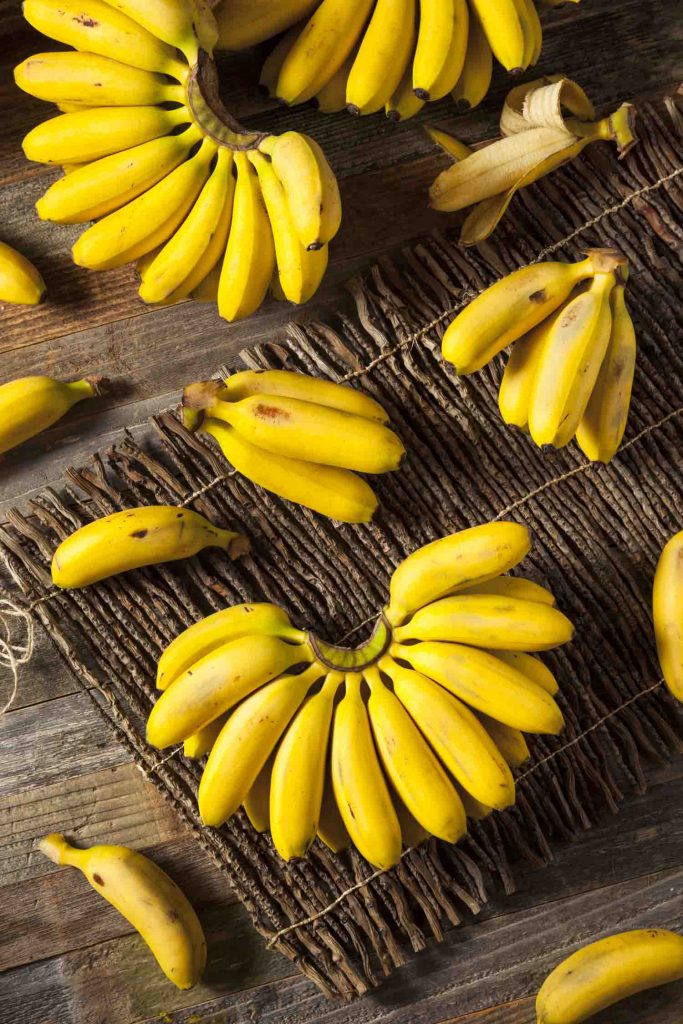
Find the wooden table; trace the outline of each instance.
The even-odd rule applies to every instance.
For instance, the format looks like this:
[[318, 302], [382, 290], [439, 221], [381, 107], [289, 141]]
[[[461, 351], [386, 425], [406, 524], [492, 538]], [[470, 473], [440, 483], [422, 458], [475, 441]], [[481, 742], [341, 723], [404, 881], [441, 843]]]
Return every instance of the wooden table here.
[[[285, 958], [267, 950], [217, 870], [111, 736], [75, 680], [57, 660], [45, 635], [38, 633], [33, 659], [22, 671], [17, 699], [0, 724], [0, 915], [1, 1021], [24, 1024], [130, 1024], [134, 1022], [308, 1024], [326, 1019], [339, 1022], [531, 1024], [537, 984], [569, 947], [605, 931], [654, 923], [683, 929], [683, 757], [653, 773], [649, 794], [627, 799], [621, 814], [562, 850], [548, 869], [524, 872], [517, 896], [492, 902], [479, 921], [452, 932], [443, 945], [427, 950], [380, 989], [350, 1007], [330, 1006]], [[34, 258], [47, 280], [50, 302], [39, 309], [0, 308], [1, 380], [43, 372], [66, 379], [99, 372], [113, 381], [106, 402], [80, 406], [65, 422], [3, 462], [0, 508], [21, 502], [34, 490], [58, 479], [64, 468], [120, 436], [125, 427], [142, 436], [147, 416], [173, 403], [183, 383], [209, 375], [242, 347], [273, 336], [294, 311], [271, 302], [245, 323], [228, 326], [206, 305], [147, 310], [136, 297], [135, 274], [128, 268], [93, 275], [73, 266], [67, 253], [78, 229], [41, 223], [31, 208], [54, 174], [23, 159], [19, 142], [28, 129], [52, 111], [21, 93], [12, 84], [11, 67], [32, 52], [54, 48], [24, 24], [16, 0], [0, 0], [0, 236]], [[320, 117], [305, 109], [280, 114], [256, 90], [259, 58], [251, 52], [222, 62], [223, 93], [235, 113], [258, 128], [281, 124], [310, 131], [322, 142], [340, 177], [346, 215], [325, 286], [301, 316], [321, 315], [327, 305], [349, 302], [343, 283], [349, 276], [447, 221], [425, 209], [424, 190], [444, 161], [420, 129], [420, 121], [446, 127], [470, 143], [490, 135], [506, 88], [502, 74], [484, 107], [460, 121], [447, 101], [430, 107], [421, 118], [395, 128], [380, 118]], [[147, 851], [182, 884], [198, 908], [210, 943], [206, 980], [191, 993], [178, 993], [164, 980], [137, 935], [74, 871], [57, 869], [35, 851], [35, 839], [57, 828], [88, 842], [120, 842]], [[625, 98], [650, 96], [674, 88], [681, 77], [680, 24], [669, 0], [586, 0], [550, 15], [541, 71], [565, 71], [583, 85], [602, 110]], [[683, 1017], [683, 984], [645, 995], [598, 1019], [604, 1024], [672, 1024]]]

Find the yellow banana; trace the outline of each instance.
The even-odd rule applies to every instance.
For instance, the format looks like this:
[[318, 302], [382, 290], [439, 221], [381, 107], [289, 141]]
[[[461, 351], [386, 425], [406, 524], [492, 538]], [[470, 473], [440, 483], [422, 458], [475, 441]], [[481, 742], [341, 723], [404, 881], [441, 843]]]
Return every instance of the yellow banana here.
[[60, 543], [52, 558], [52, 582], [60, 588], [79, 588], [139, 567], [187, 558], [208, 547], [221, 547], [233, 556], [245, 551], [245, 538], [240, 534], [216, 527], [201, 515], [188, 509], [170, 505], [152, 505], [123, 510], [95, 520], [78, 529]]
[[431, 679], [415, 671], [402, 667], [390, 658], [384, 657], [379, 665], [392, 680], [396, 697], [404, 706], [443, 763], [461, 786], [477, 800], [496, 809], [504, 809], [515, 802], [515, 788], [510, 769], [490, 736], [470, 709]]
[[0, 241], [0, 303], [10, 303], [32, 305], [40, 304], [45, 299], [46, 287], [42, 277], [33, 264], [14, 248]]
[[236, 430], [219, 420], [207, 419], [201, 429], [216, 440], [227, 460], [241, 473], [253, 482], [269, 491], [328, 517], [344, 522], [370, 522], [377, 507], [377, 499], [369, 485], [360, 477], [346, 470], [269, 453], [244, 439]]
[[530, 6], [535, 10], [532, 0], [512, 0], [521, 26], [524, 43], [523, 54], [521, 66], [522, 70], [526, 70], [531, 64], [537, 45], [536, 28], [536, 24], [531, 15]]
[[273, 169], [281, 184], [293, 226], [304, 249], [311, 250], [320, 249], [334, 238], [340, 228], [342, 209], [337, 180], [320, 146], [310, 137], [299, 132], [290, 131], [278, 136], [267, 136], [258, 148], [270, 156]]
[[321, 689], [304, 703], [289, 726], [276, 753], [271, 776], [270, 803], [270, 820], [272, 840], [279, 854], [286, 860], [305, 856], [319, 828], [328, 754], [329, 737], [335, 696], [343, 679], [343, 675], [332, 671], [327, 676]]
[[206, 963], [206, 941], [199, 921], [191, 905], [181, 890], [163, 870], [145, 856], [124, 846], [98, 845], [85, 849], [78, 849], [70, 845], [61, 834], [51, 833], [39, 842], [40, 851], [56, 864], [76, 867], [83, 873], [94, 890], [109, 902], [139, 933], [150, 949], [167, 978], [179, 989], [190, 989], [200, 980]]
[[554, 596], [549, 590], [529, 579], [522, 577], [500, 576], [471, 587], [459, 588], [458, 593], [462, 595], [471, 594], [484, 594], [499, 595], [554, 606], [556, 602]]
[[388, 422], [388, 415], [380, 404], [362, 391], [353, 387], [298, 372], [283, 370], [247, 370], [233, 374], [227, 378], [218, 395], [221, 399], [232, 401], [263, 394], [302, 400], [384, 423]]
[[428, 641], [409, 646], [392, 645], [390, 652], [393, 657], [405, 660], [414, 668], [435, 681], [466, 703], [503, 723], [526, 732], [558, 734], [564, 725], [561, 711], [550, 695], [515, 668], [485, 651], [459, 644]]
[[466, 0], [420, 0], [420, 19], [416, 50], [413, 65], [413, 87], [418, 98], [425, 100], [438, 100], [448, 94], [455, 86], [463, 70], [467, 48], [469, 21], [469, 11]]
[[[313, 664], [298, 675], [284, 675], [263, 686], [244, 700], [228, 719], [212, 748], [200, 782], [198, 797], [199, 812], [205, 824], [218, 827], [231, 817], [243, 803], [254, 784], [259, 773], [311, 687], [325, 672], [319, 664]], [[273, 824], [271, 811], [271, 829]]]
[[[399, 822], [403, 846], [412, 848], [421, 844], [429, 837], [429, 832], [414, 818], [398, 795], [394, 787], [389, 785], [392, 802]], [[451, 783], [452, 787], [456, 793], [455, 786]]]
[[530, 758], [530, 752], [524, 735], [520, 730], [512, 728], [478, 711], [476, 716], [496, 746], [506, 762], [512, 768], [518, 768]]
[[471, 10], [466, 54], [461, 74], [452, 91], [452, 96], [457, 109], [462, 112], [475, 108], [483, 101], [490, 87], [493, 67], [493, 57], [491, 49], [478, 17], [473, 9]]
[[558, 693], [559, 687], [555, 676], [539, 658], [525, 652], [492, 650], [489, 653], [520, 672], [531, 682], [552, 696]]
[[19, 88], [40, 99], [56, 103], [63, 102], [95, 107], [173, 103], [184, 103], [184, 94], [182, 86], [170, 83], [163, 75], [135, 68], [107, 57], [73, 51], [34, 54], [15, 68], [14, 77]]
[[411, 640], [439, 640], [495, 649], [526, 651], [548, 650], [570, 641], [574, 632], [572, 624], [559, 610], [548, 604], [495, 594], [459, 594], [441, 599], [418, 610], [407, 624], [394, 629], [394, 638], [400, 642]]
[[231, 640], [207, 654], [179, 676], [171, 686], [161, 694], [150, 714], [147, 724], [147, 740], [154, 746], [163, 748], [181, 742], [225, 712], [251, 693], [297, 664], [312, 661], [310, 653], [303, 645], [292, 645], [272, 636], [254, 635]]
[[272, 277], [275, 264], [275, 254], [272, 233], [255, 170], [244, 153], [238, 152], [234, 156], [237, 178], [233, 203], [232, 219], [226, 252], [222, 265], [218, 294], [218, 305], [220, 316], [230, 321], [246, 317], [259, 307], [265, 297]]
[[664, 547], [660, 556], [655, 573], [653, 589], [653, 611], [654, 627], [658, 656], [661, 668], [667, 687], [676, 699], [683, 702], [683, 530], [673, 536]]
[[245, 798], [243, 805], [244, 810], [253, 828], [259, 833], [267, 832], [270, 827], [270, 814], [269, 810], [270, 798], [271, 777], [274, 755], [272, 753], [259, 773], [251, 789]]
[[461, 801], [441, 765], [398, 696], [389, 690], [382, 681], [377, 669], [375, 665], [363, 672], [370, 689], [368, 711], [376, 746], [385, 772], [409, 813], [428, 832], [451, 843], [457, 842], [466, 833], [466, 820]]
[[270, 97], [275, 97], [277, 89], [277, 81], [285, 58], [297, 39], [303, 27], [304, 22], [293, 26], [283, 35], [269, 54], [262, 67], [259, 82], [261, 90]]
[[525, 431], [528, 431], [529, 408], [535, 377], [548, 332], [552, 327], [557, 314], [552, 314], [524, 336], [514, 343], [501, 380], [498, 399], [500, 411], [503, 419], [507, 424], [514, 425]]
[[50, 427], [65, 415], [76, 403], [99, 394], [101, 378], [93, 377], [70, 383], [63, 383], [44, 376], [30, 376], [0, 385], [0, 453], [6, 452]]
[[217, 27], [212, 14], [201, 0], [108, 0], [111, 6], [125, 14], [171, 47], [180, 49], [191, 66], [197, 63], [199, 46], [210, 54], [217, 40]]
[[319, 0], [285, 0], [276, 4], [269, 0], [223, 0], [216, 7], [215, 15], [218, 27], [218, 49], [234, 51], [245, 49], [265, 40], [270, 39], [309, 15], [318, 6]]
[[361, 43], [348, 76], [346, 95], [347, 110], [356, 115], [373, 113], [383, 108], [397, 89], [412, 56], [415, 44], [416, 0], [377, 0], [371, 19], [362, 37]]
[[576, 439], [582, 451], [592, 461], [609, 462], [616, 454], [624, 434], [628, 416], [636, 359], [636, 340], [634, 326], [624, 301], [624, 286], [618, 283], [611, 292], [612, 330], [607, 351], [586, 409], [576, 432]]
[[475, 799], [470, 793], [455, 780], [453, 780], [454, 786], [462, 802], [466, 814], [466, 818], [475, 821], [482, 821], [492, 814], [494, 809], [488, 805]]
[[385, 106], [385, 113], [388, 120], [395, 122], [407, 120], [419, 112], [424, 106], [426, 101], [417, 97], [413, 89], [412, 58], [397, 88]]
[[[209, 272], [191, 289], [191, 298], [196, 301], [201, 302], [210, 302], [217, 303], [220, 278], [222, 268], [219, 255], [219, 260]], [[228, 222], [227, 226], [229, 231], [230, 224]]]
[[525, 48], [523, 32], [515, 4], [512, 0], [500, 0], [493, 6], [489, 0], [469, 0], [478, 16], [492, 51], [497, 59], [507, 71], [517, 71], [523, 69]]
[[564, 960], [546, 979], [537, 995], [536, 1010], [538, 1024], [579, 1024], [595, 1014], [636, 993], [683, 978], [683, 936], [669, 930], [652, 928], [619, 933], [587, 945]]
[[347, 102], [346, 98], [348, 78], [358, 52], [358, 47], [354, 47], [344, 62], [334, 74], [321, 88], [312, 100], [313, 106], [322, 113], [334, 113], [346, 110]]
[[345, 827], [336, 803], [329, 768], [325, 772], [324, 789], [317, 831], [317, 837], [334, 853], [338, 853], [349, 848], [351, 841], [350, 837]]
[[286, 612], [275, 604], [265, 603], [245, 603], [223, 609], [199, 620], [180, 633], [166, 648], [159, 659], [155, 686], [161, 690], [167, 689], [175, 679], [207, 654], [231, 640], [254, 635], [268, 635], [295, 641], [301, 640], [304, 634], [294, 628]]
[[183, 750], [184, 756], [193, 759], [200, 759], [210, 752], [214, 745], [218, 736], [229, 716], [229, 712], [226, 712], [201, 729], [189, 736], [183, 743]]
[[392, 575], [390, 586], [390, 603], [386, 613], [392, 625], [400, 625], [415, 610], [459, 589], [481, 584], [509, 570], [528, 554], [531, 544], [528, 528], [515, 523], [503, 521], [479, 525], [450, 535], [419, 548], [401, 562]]

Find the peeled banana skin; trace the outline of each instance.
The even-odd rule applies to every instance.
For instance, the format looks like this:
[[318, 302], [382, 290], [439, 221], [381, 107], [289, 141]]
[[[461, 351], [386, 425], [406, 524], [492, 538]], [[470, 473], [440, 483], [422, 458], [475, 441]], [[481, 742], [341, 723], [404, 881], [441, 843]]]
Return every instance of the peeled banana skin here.
[[102, 393], [103, 378], [90, 377], [71, 383], [63, 383], [45, 376], [33, 376], [12, 381], [0, 386], [0, 454], [13, 448], [52, 426], [78, 402]]

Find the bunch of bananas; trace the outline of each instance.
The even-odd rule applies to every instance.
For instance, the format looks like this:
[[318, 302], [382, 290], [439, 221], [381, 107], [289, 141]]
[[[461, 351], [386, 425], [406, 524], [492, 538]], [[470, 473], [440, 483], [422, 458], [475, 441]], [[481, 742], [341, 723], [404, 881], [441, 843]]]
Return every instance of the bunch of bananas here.
[[657, 650], [663, 677], [670, 691], [677, 700], [683, 702], [683, 529], [670, 539], [663, 549], [656, 570], [653, 589], [653, 616]]
[[66, 223], [96, 222], [77, 239], [72, 252], [75, 263], [97, 271], [137, 261], [141, 279], [139, 294], [146, 303], [169, 304], [191, 296], [217, 301], [220, 315], [231, 321], [247, 316], [260, 306], [270, 288], [277, 298], [303, 304], [316, 292], [327, 266], [328, 244], [340, 226], [341, 208], [337, 181], [316, 141], [295, 131], [276, 136], [250, 131], [238, 124], [221, 104], [212, 52], [217, 32], [213, 15], [200, 0], [25, 0], [23, 14], [35, 28], [75, 50], [32, 55], [14, 70], [17, 84], [33, 96], [56, 103], [64, 113], [37, 126], [24, 138], [24, 151], [31, 160], [64, 166], [65, 172], [36, 204], [40, 218]]
[[6, 452], [54, 425], [79, 401], [103, 394], [103, 378], [93, 376], [69, 383], [64, 383], [45, 376], [31, 376], [0, 384], [0, 454]]
[[33, 264], [14, 248], [0, 241], [0, 303], [35, 305], [42, 303], [46, 296], [46, 287], [41, 275]]
[[188, 385], [183, 394], [183, 414], [185, 425], [211, 435], [233, 467], [253, 482], [278, 495], [342, 522], [369, 522], [378, 504], [373, 490], [356, 472], [374, 474], [397, 470], [406, 451], [396, 434], [386, 425], [388, 418], [382, 406], [365, 394], [350, 387], [290, 371], [272, 370], [263, 372], [243, 371], [228, 378], [223, 385], [209, 380]]
[[477, 296], [450, 324], [443, 338], [442, 355], [463, 375], [479, 370], [510, 344], [514, 343], [499, 389], [499, 406], [504, 421], [530, 433], [536, 444], [563, 447], [574, 438], [590, 461], [609, 462], [619, 448], [627, 422], [636, 356], [635, 330], [625, 302], [625, 283], [629, 272], [624, 257], [614, 249], [593, 249], [578, 263], [547, 262], [529, 265], [506, 276]]
[[479, 818], [515, 803], [513, 769], [530, 756], [523, 733], [557, 733], [564, 725], [555, 697], [558, 687], [552, 673], [532, 654], [570, 641], [573, 629], [546, 589], [528, 579], [503, 575], [530, 551], [529, 531], [516, 523], [500, 522], [475, 527], [433, 542], [410, 555], [392, 575], [389, 601], [367, 642], [355, 650], [328, 645], [312, 632], [296, 629], [282, 610], [274, 605], [240, 605], [217, 613], [189, 628], [172, 642], [160, 659], [156, 685], [163, 690], [148, 719], [147, 741], [160, 748], [183, 742], [186, 755], [200, 757], [209, 752], [199, 788], [199, 810], [206, 825], [220, 826], [242, 805], [258, 830], [270, 829], [275, 847], [285, 859], [305, 856], [316, 835], [336, 852], [352, 843], [374, 865], [387, 869], [399, 859], [402, 845], [411, 845], [432, 834], [454, 843], [466, 832], [466, 817]]
[[218, 48], [232, 50], [245, 48], [287, 29], [264, 65], [260, 82], [273, 96], [291, 105], [311, 100], [324, 112], [346, 110], [355, 115], [370, 114], [383, 109], [391, 120], [404, 120], [416, 114], [428, 101], [441, 99], [451, 93], [461, 112], [479, 105], [490, 88], [494, 56], [508, 72], [519, 72], [537, 63], [542, 48], [542, 28], [534, 0], [432, 0], [428, 4], [417, 0], [291, 0], [277, 5], [261, 0], [223, 0], [216, 11], [219, 33]]

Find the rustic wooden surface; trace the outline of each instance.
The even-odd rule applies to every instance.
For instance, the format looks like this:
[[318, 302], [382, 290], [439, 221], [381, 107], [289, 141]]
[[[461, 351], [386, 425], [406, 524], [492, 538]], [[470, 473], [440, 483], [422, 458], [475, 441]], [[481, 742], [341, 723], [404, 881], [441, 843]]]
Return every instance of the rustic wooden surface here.
[[[111, 736], [44, 636], [38, 633], [33, 661], [22, 672], [18, 699], [0, 724], [0, 932], [0, 1020], [21, 1024], [173, 1024], [348, 1022], [388, 1024], [532, 1024], [534, 993], [546, 972], [573, 946], [606, 931], [651, 924], [683, 928], [683, 757], [654, 773], [649, 794], [627, 800], [620, 814], [560, 851], [552, 867], [524, 873], [518, 895], [492, 903], [478, 922], [452, 932], [445, 943], [418, 956], [381, 989], [349, 1007], [331, 1007], [286, 959], [266, 950], [223, 878]], [[270, 303], [246, 323], [228, 327], [209, 307], [187, 304], [171, 309], [147, 310], [137, 299], [130, 269], [90, 274], [72, 265], [67, 252], [77, 230], [40, 223], [31, 208], [54, 174], [23, 159], [19, 140], [50, 109], [15, 90], [10, 68], [31, 52], [54, 48], [23, 23], [16, 0], [0, 0], [0, 236], [34, 258], [48, 281], [50, 303], [34, 311], [0, 306], [1, 381], [40, 371], [67, 378], [90, 372], [110, 376], [113, 390], [105, 403], [80, 406], [64, 423], [3, 461], [0, 509], [20, 502], [32, 491], [58, 479], [64, 467], [119, 436], [125, 426], [144, 434], [146, 417], [173, 402], [182, 383], [208, 374], [246, 345], [271, 337], [293, 310]], [[255, 88], [259, 60], [247, 53], [221, 63], [224, 94], [236, 113], [258, 128], [280, 123], [305, 128], [321, 140], [340, 177], [346, 216], [323, 291], [302, 316], [348, 301], [342, 282], [383, 253], [394, 252], [445, 220], [424, 208], [424, 188], [443, 163], [415, 121], [395, 128], [381, 120], [274, 111]], [[72, 871], [57, 869], [34, 850], [37, 837], [58, 828], [86, 842], [123, 842], [150, 853], [185, 887], [198, 908], [209, 938], [209, 967], [203, 985], [187, 994], [169, 987], [131, 928]], [[586, 0], [549, 17], [541, 71], [563, 71], [582, 83], [601, 110], [620, 99], [649, 96], [676, 88], [681, 76], [681, 28], [675, 5], [663, 0]], [[672, 1024], [683, 1016], [683, 984], [652, 992], [595, 1019], [597, 1024]], [[471, 143], [489, 134], [507, 84], [501, 74], [487, 103], [468, 118], [458, 120], [447, 102], [431, 106], [420, 120], [445, 127]]]

